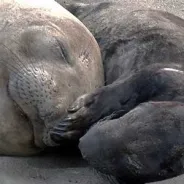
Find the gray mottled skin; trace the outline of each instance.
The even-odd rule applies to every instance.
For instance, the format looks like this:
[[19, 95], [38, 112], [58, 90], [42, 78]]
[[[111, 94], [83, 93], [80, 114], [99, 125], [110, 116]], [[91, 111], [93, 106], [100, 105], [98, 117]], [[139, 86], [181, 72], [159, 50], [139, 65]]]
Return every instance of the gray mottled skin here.
[[0, 34], [0, 97], [1, 101], [0, 106], [0, 154], [11, 155], [29, 155], [37, 153], [47, 146], [52, 145], [49, 138], [49, 131], [57, 121], [64, 116], [67, 108], [78, 96], [84, 93], [92, 91], [103, 84], [103, 72], [100, 53], [97, 43], [91, 34], [83, 24], [71, 14], [57, 3], [51, 0], [43, 1], [10, 0], [0, 1], [0, 21], [1, 23]]

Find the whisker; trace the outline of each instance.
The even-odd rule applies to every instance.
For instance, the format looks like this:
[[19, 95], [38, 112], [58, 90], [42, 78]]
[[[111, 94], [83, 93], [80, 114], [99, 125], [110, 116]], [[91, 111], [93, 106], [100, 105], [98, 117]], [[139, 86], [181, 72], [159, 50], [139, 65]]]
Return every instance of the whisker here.
[[[32, 70], [33, 68], [32, 72], [33, 70], [32, 76], [33, 74], [33, 77], [37, 75], [36, 72], [37, 71], [39, 70], [34, 66], [34, 61], [33, 63], [32, 58], [30, 59], [29, 57], [29, 61], [27, 60], [24, 61], [29, 65], [31, 64], [31, 66], [33, 67]], [[17, 56], [16, 54], [9, 49], [15, 57], [16, 56]], [[20, 59], [18, 56], [18, 62], [19, 61], [21, 63], [23, 63]], [[17, 45], [20, 43], [15, 42], [17, 41], [13, 40], [16, 44], [17, 43]], [[43, 81], [39, 79], [41, 85], [42, 82]], [[43, 72], [41, 73], [42, 75], [43, 77]], [[24, 72], [28, 72], [26, 71], [24, 70]], [[41, 71], [41, 70], [40, 69], [40, 71]], [[44, 71], [44, 70], [43, 69], [43, 71]]]
[[[24, 76], [24, 81], [26, 78], [28, 82], [31, 79], [28, 76], [32, 75], [37, 80], [33, 81], [42, 88], [43, 84], [44, 85], [42, 81], [43, 80], [44, 82], [44, 78], [43, 77], [46, 77], [48, 81], [49, 80], [52, 80], [47, 77], [49, 76], [44, 76], [43, 70], [42, 72], [41, 69], [37, 69], [34, 65], [34, 62], [32, 60], [28, 60], [31, 62], [25, 61], [25, 62], [30, 65], [31, 64], [33, 68], [31, 70], [28, 68], [27, 68], [26, 64], [22, 61], [21, 60], [15, 53], [4, 44], [2, 43], [1, 45], [6, 49], [7, 49], [15, 58], [14, 62], [15, 60], [16, 66], [14, 63], [14, 65], [10, 62], [12, 59], [13, 58], [8, 59], [4, 60], [6, 59], [0, 61], [3, 65], [7, 67], [10, 71], [14, 72], [19, 78], [23, 78]], [[42, 74], [42, 80], [39, 78], [41, 77], [36, 78], [37, 74], [37, 73], [35, 72], [40, 71], [40, 74]], [[27, 74], [29, 75], [20, 75], [21, 70], [22, 71], [25, 72]], [[49, 85], [52, 83], [47, 84]]]

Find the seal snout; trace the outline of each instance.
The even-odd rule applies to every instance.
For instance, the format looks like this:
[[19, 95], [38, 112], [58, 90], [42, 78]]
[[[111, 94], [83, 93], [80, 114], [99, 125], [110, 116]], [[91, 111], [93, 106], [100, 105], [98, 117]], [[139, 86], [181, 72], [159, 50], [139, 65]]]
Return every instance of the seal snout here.
[[80, 138], [79, 147], [79, 148], [84, 159], [88, 159], [89, 158], [93, 155], [96, 155], [98, 151], [97, 150], [99, 143], [99, 142], [98, 138], [93, 136], [92, 134], [94, 134], [92, 131], [92, 133], [90, 132], [84, 135], [84, 136]]
[[31, 119], [33, 119], [39, 114], [40, 117], [46, 117], [48, 113], [48, 111], [52, 109], [53, 104], [53, 98], [58, 95], [57, 94], [57, 87], [56, 83], [53, 78], [50, 74], [46, 69], [41, 69], [41, 66], [34, 64], [35, 65], [31, 64], [21, 69], [20, 68], [18, 73], [11, 73], [9, 83], [9, 91], [12, 98], [21, 108], [28, 116]]
[[[106, 126], [106, 122], [102, 124], [98, 123], [91, 128], [80, 140], [79, 144], [79, 148], [84, 159], [88, 161], [93, 167], [103, 173], [105, 173], [110, 174], [113, 169], [114, 171], [114, 166], [109, 158], [113, 155], [114, 151], [113, 147], [111, 150], [111, 145], [112, 143], [110, 139], [108, 137], [110, 136], [105, 132], [108, 131], [108, 126]], [[110, 167], [111, 169], [108, 168]]]

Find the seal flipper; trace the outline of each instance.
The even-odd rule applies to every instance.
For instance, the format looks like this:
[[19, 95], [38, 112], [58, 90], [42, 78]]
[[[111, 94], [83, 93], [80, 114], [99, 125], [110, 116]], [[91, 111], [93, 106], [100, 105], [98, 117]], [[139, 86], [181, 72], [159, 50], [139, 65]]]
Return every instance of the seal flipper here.
[[80, 137], [84, 134], [80, 132], [82, 131], [77, 131], [77, 130], [65, 132], [61, 133], [60, 130], [58, 134], [57, 130], [53, 130], [51, 131], [50, 132], [50, 137], [52, 141], [53, 142], [57, 144], [58, 142], [58, 145], [61, 144], [61, 141], [68, 140], [75, 141], [80, 139]]
[[[167, 70], [168, 65], [159, 65], [150, 66], [138, 72], [125, 80], [121, 80], [121, 78], [109, 85], [96, 90], [94, 93], [83, 96], [78, 98], [69, 112], [66, 118], [60, 121], [57, 125], [57, 134], [60, 133], [61, 134], [60, 138], [67, 138], [66, 133], [75, 130], [84, 133], [95, 123], [101, 119], [106, 118], [110, 115], [110, 119], [114, 119], [124, 115], [139, 104], [145, 102], [149, 100], [158, 101], [162, 100], [169, 101], [177, 101], [184, 96], [183, 90], [184, 78], [183, 72], [176, 69], [171, 70]], [[177, 79], [180, 78], [180, 80]]]

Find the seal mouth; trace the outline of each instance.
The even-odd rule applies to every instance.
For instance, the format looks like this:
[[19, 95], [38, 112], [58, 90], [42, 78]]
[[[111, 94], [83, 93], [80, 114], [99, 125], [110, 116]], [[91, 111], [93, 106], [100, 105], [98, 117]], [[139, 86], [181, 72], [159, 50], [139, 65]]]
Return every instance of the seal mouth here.
[[[46, 70], [42, 71], [38, 66], [37, 68], [29, 65], [25, 67], [27, 68], [20, 69], [18, 73], [10, 73], [9, 83], [8, 87], [10, 95], [14, 101], [18, 104], [29, 117], [30, 112], [28, 112], [32, 107], [32, 111], [36, 111], [39, 109], [41, 117], [44, 107], [44, 106], [47, 102], [47, 104], [51, 103], [53, 97], [56, 96], [57, 92], [58, 92], [56, 84], [52, 77]], [[48, 106], [47, 109], [49, 108]]]

